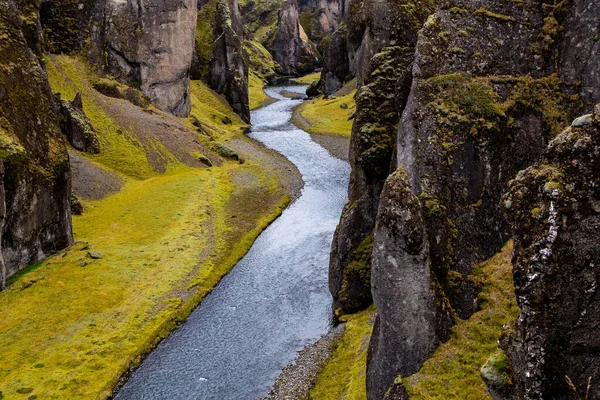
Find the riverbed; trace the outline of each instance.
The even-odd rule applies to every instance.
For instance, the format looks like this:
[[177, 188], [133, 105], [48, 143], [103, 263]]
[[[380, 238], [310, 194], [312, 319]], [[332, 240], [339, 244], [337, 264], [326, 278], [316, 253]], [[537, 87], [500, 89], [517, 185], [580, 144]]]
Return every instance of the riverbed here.
[[304, 100], [291, 100], [279, 94], [283, 91], [305, 91], [303, 86], [279, 86], [266, 89], [267, 94], [279, 101], [252, 112], [251, 137], [286, 156], [301, 172], [305, 185], [299, 198], [272, 224], [260, 235], [248, 253], [189, 317], [187, 322], [153, 351], [115, 397], [119, 399], [147, 399], [256, 400], [266, 395], [283, 368], [297, 357], [297, 352], [325, 335], [332, 325], [331, 300], [327, 285], [330, 244], [346, 199], [350, 168], [347, 162], [334, 158], [305, 132], [291, 123], [292, 110]]

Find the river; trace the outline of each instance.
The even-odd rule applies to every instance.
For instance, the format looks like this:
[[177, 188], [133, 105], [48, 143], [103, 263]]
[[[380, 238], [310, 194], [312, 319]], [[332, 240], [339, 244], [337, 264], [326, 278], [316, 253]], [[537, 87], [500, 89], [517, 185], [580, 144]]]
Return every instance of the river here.
[[331, 156], [306, 133], [291, 124], [292, 109], [303, 100], [291, 100], [279, 95], [283, 90], [304, 91], [304, 86], [279, 86], [266, 89], [267, 94], [280, 101], [252, 112], [251, 137], [286, 156], [301, 172], [305, 185], [299, 198], [272, 224], [259, 236], [247, 254], [203, 301], [183, 326], [160, 344], [147, 358], [118, 393], [116, 399], [135, 399], [256, 400], [267, 394], [283, 367], [296, 358], [298, 351], [322, 337], [331, 327], [331, 299], [327, 285], [329, 254], [333, 233], [346, 200], [350, 168], [347, 163]]

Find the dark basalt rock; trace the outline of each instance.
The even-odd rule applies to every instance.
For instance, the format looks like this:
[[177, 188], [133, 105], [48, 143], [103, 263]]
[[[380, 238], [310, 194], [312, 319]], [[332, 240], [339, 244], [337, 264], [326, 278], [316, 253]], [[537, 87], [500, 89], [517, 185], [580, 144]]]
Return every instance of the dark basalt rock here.
[[248, 96], [248, 66], [245, 58], [243, 45], [244, 41], [243, 28], [237, 0], [222, 0], [217, 3], [216, 13], [217, 18], [214, 30], [213, 54], [210, 63], [208, 83], [210, 87], [218, 93], [224, 94], [234, 111], [246, 122], [250, 123], [250, 114]]
[[311, 72], [320, 65], [320, 56], [316, 47], [308, 38], [299, 23], [299, 13], [297, 0], [284, 0], [278, 14], [277, 28], [270, 43], [268, 43], [267, 47], [276, 62], [280, 65], [281, 73], [285, 75], [302, 75]]
[[197, 4], [195, 0], [129, 0], [125, 1], [103, 0], [97, 2], [92, 21], [90, 50], [88, 54], [91, 61], [104, 72], [133, 87], [139, 87], [144, 95], [148, 96], [154, 105], [166, 112], [179, 116], [187, 116], [191, 108], [189, 78], [194, 46], [197, 12]]
[[81, 95], [78, 93], [73, 101], [65, 100], [59, 100], [63, 118], [60, 123], [61, 130], [65, 135], [72, 146], [76, 149], [80, 151], [96, 154], [100, 152], [100, 147], [97, 136], [91, 123], [84, 112]]
[[51, 0], [51, 1], [41, 1], [40, 17], [43, 30], [44, 40], [43, 46], [45, 51], [55, 54], [59, 53], [72, 54], [76, 53], [82, 50], [85, 46], [90, 33], [89, 27], [96, 0]]
[[0, 186], [0, 223], [2, 227], [0, 267], [0, 289], [4, 288], [7, 279], [17, 271], [72, 243], [71, 217], [69, 199], [71, 188], [71, 179], [68, 156], [56, 116], [61, 111], [51, 91], [42, 62], [41, 39], [41, 27], [39, 23], [39, 3], [35, 1], [16, 1], [8, 0], [0, 3], [0, 55], [0, 174], [2, 178]]
[[382, 399], [397, 375], [407, 376], [418, 371], [423, 363], [433, 351], [437, 342], [435, 327], [435, 297], [431, 284], [425, 223], [419, 199], [412, 193], [405, 170], [399, 169], [387, 179], [382, 194], [374, 237], [372, 272], [373, 297], [378, 313], [374, 331], [370, 343], [368, 355], [368, 374], [367, 378], [368, 398], [373, 399]]
[[[529, 1], [518, 7], [499, 1], [488, 2], [483, 8], [480, 2], [462, 0], [443, 3], [442, 9], [428, 18], [419, 34], [410, 77], [398, 70], [395, 74], [399, 81], [408, 80], [410, 88], [408, 96], [397, 96], [399, 86], [380, 95], [394, 96], [402, 114], [397, 135], [397, 154], [392, 166], [406, 169], [413, 195], [418, 197], [422, 207], [425, 228], [429, 244], [430, 276], [436, 299], [434, 325], [437, 341], [447, 341], [453, 317], [468, 318], [477, 308], [477, 288], [469, 278], [474, 265], [487, 259], [499, 250], [510, 236], [510, 228], [498, 205], [511, 177], [537, 160], [549, 141], [583, 108], [590, 93], [585, 87], [571, 84], [574, 75], [565, 81], [561, 51], [566, 36], [559, 34], [547, 39], [549, 20], [554, 19], [559, 25], [567, 21], [575, 22], [579, 6], [543, 7], [541, 1]], [[341, 223], [335, 246], [358, 240], [369, 222], [369, 205], [362, 205], [351, 196], [351, 203]], [[368, 367], [368, 398], [379, 400], [391, 382], [380, 379], [376, 368]], [[587, 19], [582, 19], [582, 25], [569, 27], [583, 48], [594, 48], [594, 38]], [[374, 351], [370, 356], [370, 366], [394, 359], [394, 355]], [[361, 187], [361, 196], [379, 185], [379, 179], [368, 178]], [[387, 293], [388, 307], [401, 315], [403, 304]], [[397, 370], [415, 360], [408, 355], [389, 367]], [[367, 171], [364, 158], [352, 164], [354, 177], [358, 170]], [[387, 298], [373, 285], [373, 297]], [[347, 225], [348, 215], [360, 222]], [[592, 79], [584, 67], [581, 78]], [[599, 5], [597, 0], [587, 0], [585, 4]], [[359, 135], [355, 125], [352, 136]], [[382, 205], [389, 200], [381, 197]]]
[[513, 260], [515, 291], [521, 314], [514, 328], [505, 333], [500, 344], [512, 362], [513, 397], [521, 399], [600, 399], [600, 383], [597, 378], [600, 370], [600, 342], [598, 325], [600, 321], [600, 294], [598, 287], [600, 272], [600, 134], [600, 104], [586, 124], [570, 128], [552, 141], [540, 161], [517, 175], [503, 201], [514, 232], [514, 247]]

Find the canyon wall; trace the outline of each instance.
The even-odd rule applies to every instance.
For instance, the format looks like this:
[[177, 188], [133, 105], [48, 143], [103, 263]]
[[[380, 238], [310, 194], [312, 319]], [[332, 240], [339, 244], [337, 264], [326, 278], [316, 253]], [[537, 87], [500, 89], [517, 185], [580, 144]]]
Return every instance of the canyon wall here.
[[21, 269], [32, 264], [58, 250], [69, 246], [72, 242], [72, 232], [69, 199], [71, 188], [71, 176], [68, 156], [57, 116], [60, 112], [60, 107], [49, 86], [43, 62], [41, 44], [41, 26], [39, 22], [39, 2], [3, 0], [0, 5], [0, 56], [2, 62], [0, 66], [0, 172], [2, 179], [0, 187], [0, 224], [2, 228], [0, 266], [0, 289], [4, 288], [7, 279]]
[[190, 113], [191, 105], [189, 83], [197, 16], [197, 4], [195, 0], [169, 1], [149, 0], [135, 1], [102, 0], [97, 2], [95, 12], [92, 19], [90, 59], [104, 71], [122, 82], [140, 89], [159, 108], [174, 115], [186, 117]]
[[[534, 164], [549, 143], [577, 115], [600, 99], [600, 84], [597, 67], [589, 67], [591, 59], [598, 60], [598, 32], [597, 0], [585, 0], [555, 6], [532, 0], [517, 7], [495, 0], [484, 5], [475, 0], [443, 1], [432, 15], [436, 6], [419, 4], [408, 13], [406, 5], [395, 11], [388, 3], [351, 2], [347, 18], [332, 38], [327, 48], [320, 88], [330, 94], [351, 78], [358, 80], [357, 108], [351, 141], [352, 171], [349, 198], [333, 242], [329, 284], [337, 313], [354, 312], [369, 305], [371, 294], [379, 313], [369, 351], [367, 382], [369, 400], [382, 399], [392, 384], [394, 393], [403, 393], [401, 383], [394, 384], [395, 376], [415, 374], [438, 344], [449, 339], [450, 330], [456, 318], [467, 319], [478, 309], [478, 286], [469, 278], [475, 265], [494, 255], [512, 234], [499, 203], [508, 183], [520, 170]], [[373, 257], [358, 268], [354, 253], [368, 242], [372, 234]], [[417, 270], [428, 284], [406, 278]], [[394, 222], [403, 227], [390, 234]], [[421, 18], [415, 18], [415, 10], [421, 10]], [[419, 244], [424, 236], [427, 246]]]

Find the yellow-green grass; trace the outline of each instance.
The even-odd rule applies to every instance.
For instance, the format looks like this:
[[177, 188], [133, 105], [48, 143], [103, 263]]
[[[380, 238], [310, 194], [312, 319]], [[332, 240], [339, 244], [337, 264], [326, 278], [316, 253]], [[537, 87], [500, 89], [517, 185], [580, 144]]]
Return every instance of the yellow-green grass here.
[[[47, 63], [53, 89], [72, 99], [78, 90], [83, 96], [84, 107], [98, 134], [103, 152], [96, 156], [84, 155], [94, 162], [121, 174], [126, 182], [119, 193], [97, 201], [84, 201], [85, 215], [73, 217], [75, 246], [27, 269], [10, 280], [10, 289], [0, 293], [0, 399], [103, 399], [108, 397], [122, 375], [137, 363], [163, 338], [178, 325], [246, 252], [260, 232], [279, 214], [289, 200], [278, 177], [266, 173], [264, 167], [250, 160], [243, 163], [226, 161], [219, 167], [196, 169], [185, 166], [175, 159], [163, 175], [158, 174], [147, 161], [145, 148], [122, 129], [102, 106], [102, 97], [91, 88], [89, 80], [93, 79], [82, 60], [60, 56]], [[241, 134], [243, 124], [223, 99], [196, 81], [192, 86], [193, 113], [219, 144]], [[97, 250], [104, 254], [100, 259], [90, 258], [89, 250]], [[200, 141], [210, 142], [209, 138], [198, 135]], [[161, 143], [152, 144], [169, 153]], [[153, 107], [151, 112], [164, 115]], [[222, 122], [226, 116], [232, 122]]]
[[[319, 97], [315, 99], [309, 100], [300, 105], [295, 111], [293, 120], [296, 125], [310, 133], [315, 134], [337, 135], [349, 137], [352, 129], [352, 116], [356, 111], [356, 105], [354, 97], [357, 91], [354, 90], [346, 95], [334, 98], [327, 99], [323, 97]], [[343, 103], [347, 106], [345, 109]]]
[[293, 79], [297, 82], [301, 84], [305, 84], [309, 85], [319, 80], [321, 75], [321, 72], [316, 72], [311, 74], [300, 77]]
[[480, 297], [482, 302], [480, 310], [467, 320], [459, 320], [453, 330], [451, 339], [439, 347], [418, 373], [402, 379], [411, 399], [445, 399], [478, 400], [489, 398], [480, 375], [480, 368], [492, 354], [497, 351], [497, 341], [504, 324], [511, 322], [518, 316], [518, 309], [514, 295], [511, 260], [512, 250], [512, 243], [509, 242], [496, 256], [476, 267], [473, 278], [483, 287]]
[[52, 56], [47, 63], [47, 69], [50, 83], [54, 92], [59, 92], [62, 98], [73, 99], [78, 92], [82, 94], [84, 100], [83, 104], [85, 112], [97, 133], [102, 151], [97, 155], [91, 156], [91, 158], [109, 168], [126, 175], [137, 178], [147, 178], [155, 174], [147, 159], [145, 150], [139, 141], [134, 138], [132, 134], [118, 125], [106, 112], [101, 103], [100, 96], [93, 88], [89, 81], [91, 75], [84, 61], [76, 57], [70, 57], [64, 56]]
[[249, 74], [249, 105], [251, 110], [253, 110], [267, 105], [275, 101], [264, 92], [265, 82], [257, 75], [251, 71]]
[[356, 314], [344, 316], [346, 323], [346, 328], [343, 336], [339, 341], [332, 356], [320, 373], [316, 383], [310, 394], [311, 400], [366, 400], [366, 369], [367, 351], [375, 316], [375, 308], [373, 307]]

